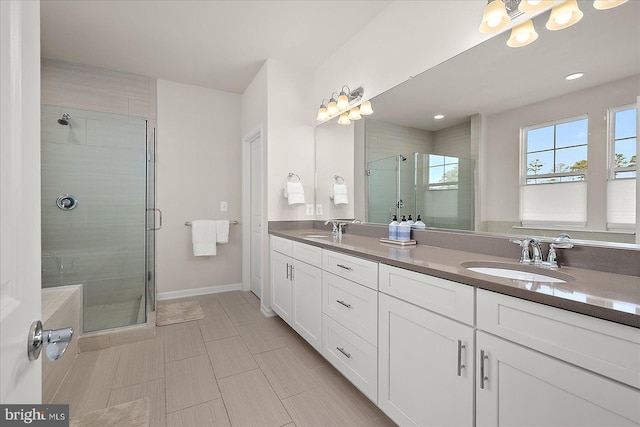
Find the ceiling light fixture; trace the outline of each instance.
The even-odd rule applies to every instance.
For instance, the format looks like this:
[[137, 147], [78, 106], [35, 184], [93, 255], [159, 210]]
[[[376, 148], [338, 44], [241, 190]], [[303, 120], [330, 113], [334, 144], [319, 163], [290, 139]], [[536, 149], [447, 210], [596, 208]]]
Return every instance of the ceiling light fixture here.
[[553, 31], [567, 28], [573, 25], [582, 19], [583, 13], [579, 8], [576, 0], [569, 0], [561, 4], [552, 8], [550, 17], [546, 24], [546, 28]]
[[582, 72], [578, 72], [570, 74], [566, 76], [565, 75], [565, 80], [575, 80], [580, 78], [584, 76], [584, 73]]
[[437, 120], [443, 119], [444, 117], [444, 115], [440, 114], [438, 114], [433, 117], [433, 118]]
[[627, 2], [629, 0], [595, 0], [593, 6], [596, 9], [601, 10], [605, 10], [613, 8], [621, 5]]
[[365, 101], [360, 104], [364, 93], [361, 86], [352, 91], [345, 84], [342, 88], [339, 94], [333, 93], [327, 105], [325, 98], [318, 109], [317, 120], [322, 122], [327, 121], [335, 117], [339, 116], [338, 124], [345, 125], [350, 124], [352, 120], [360, 120], [363, 115], [368, 115], [373, 113], [370, 101]]
[[509, 15], [508, 15], [505, 3], [501, 0], [489, 0], [489, 2], [485, 8], [483, 15], [482, 22], [478, 30], [483, 33], [495, 33], [508, 26], [510, 19]]

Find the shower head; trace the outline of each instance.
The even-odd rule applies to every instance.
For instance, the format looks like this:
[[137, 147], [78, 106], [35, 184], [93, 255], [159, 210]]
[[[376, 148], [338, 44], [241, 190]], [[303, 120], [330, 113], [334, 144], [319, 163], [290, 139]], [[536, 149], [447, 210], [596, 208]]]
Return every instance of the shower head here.
[[56, 121], [61, 125], [65, 126], [69, 125], [69, 121], [71, 118], [70, 114], [66, 113], [64, 113], [61, 118]]
[[405, 156], [401, 155], [400, 156], [400, 157], [402, 161], [406, 161], [407, 159]]

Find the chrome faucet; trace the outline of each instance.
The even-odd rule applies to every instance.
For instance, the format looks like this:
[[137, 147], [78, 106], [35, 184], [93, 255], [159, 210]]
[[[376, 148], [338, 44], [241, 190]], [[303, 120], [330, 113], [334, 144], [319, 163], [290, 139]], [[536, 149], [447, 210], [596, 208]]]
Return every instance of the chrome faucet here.
[[563, 233], [556, 237], [550, 245], [547, 260], [546, 262], [544, 261], [541, 248], [540, 241], [533, 237], [529, 237], [522, 239], [510, 239], [510, 242], [520, 245], [522, 249], [519, 263], [550, 268], [558, 268], [556, 249], [564, 249], [573, 248], [574, 246], [570, 241], [570, 235]]
[[348, 224], [352, 223], [356, 223], [356, 219], [352, 222], [346, 222], [338, 220], [328, 220], [323, 224], [327, 225], [332, 223], [333, 229], [332, 233], [340, 238], [341, 238], [345, 228]]

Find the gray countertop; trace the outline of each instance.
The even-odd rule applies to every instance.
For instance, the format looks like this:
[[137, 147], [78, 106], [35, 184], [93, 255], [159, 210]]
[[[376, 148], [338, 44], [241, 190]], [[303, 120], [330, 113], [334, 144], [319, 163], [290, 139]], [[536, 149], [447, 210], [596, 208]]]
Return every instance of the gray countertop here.
[[[317, 229], [307, 228], [291, 230], [270, 230], [271, 234], [315, 246], [364, 258], [405, 269], [438, 277], [567, 310], [638, 328], [640, 328], [640, 277], [569, 267], [561, 267], [558, 271], [572, 277], [567, 282], [561, 283], [532, 282], [508, 279], [473, 272], [460, 265], [464, 262], [479, 261], [518, 265], [517, 260], [475, 253], [423, 245], [405, 247], [382, 243], [376, 238], [345, 233], [339, 241], [331, 237], [325, 238], [311, 238], [304, 235], [323, 233]], [[543, 274], [549, 274], [549, 270], [530, 266], [531, 271], [537, 271]]]

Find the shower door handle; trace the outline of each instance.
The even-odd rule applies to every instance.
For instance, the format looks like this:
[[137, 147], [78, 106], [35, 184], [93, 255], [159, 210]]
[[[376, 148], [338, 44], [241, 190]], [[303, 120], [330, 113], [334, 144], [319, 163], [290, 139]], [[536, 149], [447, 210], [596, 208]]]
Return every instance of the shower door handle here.
[[147, 228], [147, 231], [157, 231], [161, 229], [162, 227], [162, 212], [160, 209], [156, 208], [149, 208], [148, 207], [147, 212], [158, 212], [159, 216], [159, 223], [158, 227], [151, 228]]

